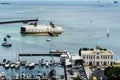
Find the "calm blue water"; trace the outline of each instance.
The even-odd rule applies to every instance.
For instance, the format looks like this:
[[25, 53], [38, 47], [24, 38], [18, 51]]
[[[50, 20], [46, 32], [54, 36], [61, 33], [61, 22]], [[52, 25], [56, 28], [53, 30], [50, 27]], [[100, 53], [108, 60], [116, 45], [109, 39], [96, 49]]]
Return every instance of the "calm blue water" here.
[[[21, 23], [9, 24], [0, 25], [0, 42], [2, 43], [4, 37], [8, 34], [12, 36], [9, 40], [13, 45], [9, 48], [4, 47], [0, 46], [0, 61], [1, 61], [5, 58], [9, 59], [9, 60], [13, 61], [17, 60], [17, 57], [18, 53], [47, 53], [52, 49], [64, 49], [70, 52], [71, 55], [77, 54], [79, 49], [79, 48], [88, 47], [93, 48], [98, 45], [99, 46], [104, 48], [111, 49], [114, 53], [114, 59], [120, 59], [119, 53], [120, 51], [120, 19], [120, 3], [115, 4], [111, 1], [108, 2], [102, 1], [99, 3], [95, 1], [83, 2], [65, 2], [59, 1], [61, 2], [56, 2], [32, 1], [13, 1], [11, 5], [0, 5], [0, 21], [14, 20], [21, 19], [26, 19], [39, 18], [39, 23], [42, 24], [49, 24], [50, 21], [52, 21], [57, 25], [61, 25], [65, 32], [57, 37], [43, 36], [21, 36], [20, 31], [20, 27], [24, 25], [26, 25]], [[29, 60], [31, 62], [36, 62], [40, 59], [42, 59], [39, 57], [35, 58], [37, 57], [28, 58], [24, 57], [23, 59]], [[110, 38], [106, 37], [106, 29], [109, 28], [111, 33], [111, 34]], [[50, 42], [46, 42], [47, 37], [48, 38], [52, 39], [51, 40]], [[5, 71], [1, 67], [1, 71]], [[46, 59], [50, 59], [48, 56]]]

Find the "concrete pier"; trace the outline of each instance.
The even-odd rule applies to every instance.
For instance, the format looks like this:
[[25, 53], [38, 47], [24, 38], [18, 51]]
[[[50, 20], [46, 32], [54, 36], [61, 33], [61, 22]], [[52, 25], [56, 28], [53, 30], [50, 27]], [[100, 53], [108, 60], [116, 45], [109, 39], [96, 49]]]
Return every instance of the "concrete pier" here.
[[18, 20], [10, 21], [6, 21], [0, 22], [0, 24], [4, 24], [15, 23], [21, 23], [19, 22], [26, 23], [36, 21], [38, 21], [38, 18], [34, 19], [30, 19], [26, 20], [28, 19], [24, 20]]
[[42, 53], [38, 54], [34, 54], [29, 53], [25, 54], [18, 54], [18, 56], [53, 56], [60, 57], [61, 54], [49, 53], [51, 54], [40, 54]]

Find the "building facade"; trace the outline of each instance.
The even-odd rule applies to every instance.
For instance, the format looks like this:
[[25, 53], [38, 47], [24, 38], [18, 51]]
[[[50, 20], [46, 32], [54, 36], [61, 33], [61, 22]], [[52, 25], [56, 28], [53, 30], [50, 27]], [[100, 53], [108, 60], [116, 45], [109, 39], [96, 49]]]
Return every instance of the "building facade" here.
[[79, 50], [81, 51], [81, 54], [80, 54], [84, 61], [86, 65], [95, 65], [99, 66], [106, 65], [106, 66], [114, 64], [113, 63], [113, 52], [111, 50], [105, 49], [99, 48], [101, 49], [89, 49], [85, 50], [87, 49], [83, 49]]

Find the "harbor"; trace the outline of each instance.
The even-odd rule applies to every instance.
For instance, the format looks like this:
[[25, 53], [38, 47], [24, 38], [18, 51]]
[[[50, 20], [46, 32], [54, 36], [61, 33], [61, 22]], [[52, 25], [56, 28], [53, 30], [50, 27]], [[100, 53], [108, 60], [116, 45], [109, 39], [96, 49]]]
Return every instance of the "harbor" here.
[[[5, 1], [1, 1], [0, 10], [1, 11], [0, 16], [0, 45], [1, 43], [0, 50], [0, 75], [1, 79], [14, 80], [20, 79], [37, 80], [41, 78], [42, 80], [47, 79], [51, 79], [49, 73], [52, 71], [56, 71], [56, 76], [57, 80], [71, 80], [76, 78], [77, 76], [82, 78], [84, 80], [96, 78], [98, 80], [104, 79], [103, 71], [100, 71], [105, 69], [104, 67], [113, 65], [113, 63], [120, 60], [119, 52], [120, 54], [120, 38], [119, 36], [120, 32], [119, 28], [120, 22], [119, 24], [120, 5], [119, 1], [107, 1], [109, 0], [101, 1], [85, 1], [81, 0], [77, 1], [39, 1], [29, 0], [31, 1], [26, 0], [26, 1], [7, 0]], [[83, 58], [85, 63], [83, 65], [79, 64], [75, 66], [76, 59], [79, 62], [80, 59], [82, 63]], [[96, 76], [97, 72], [101, 72], [100, 76]], [[63, 65], [66, 58], [66, 66]], [[65, 55], [66, 52], [69, 52], [69, 54]], [[100, 46], [100, 47], [96, 49], [96, 46]], [[91, 69], [91, 66], [96, 67]], [[37, 77], [41, 75], [41, 77]]]

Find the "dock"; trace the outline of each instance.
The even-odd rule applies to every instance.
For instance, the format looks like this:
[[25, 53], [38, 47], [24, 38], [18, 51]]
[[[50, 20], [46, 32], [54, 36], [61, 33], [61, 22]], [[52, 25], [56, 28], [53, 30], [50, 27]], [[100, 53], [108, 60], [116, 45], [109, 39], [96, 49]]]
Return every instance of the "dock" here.
[[38, 18], [34, 19], [30, 19], [20, 20], [9, 21], [6, 21], [0, 22], [0, 24], [4, 24], [15, 23], [21, 23], [19, 22], [26, 23], [36, 21], [38, 21]]
[[46, 54], [34, 54], [28, 53], [26, 54], [18, 54], [18, 56], [53, 56], [60, 57], [61, 54], [50, 53]]

